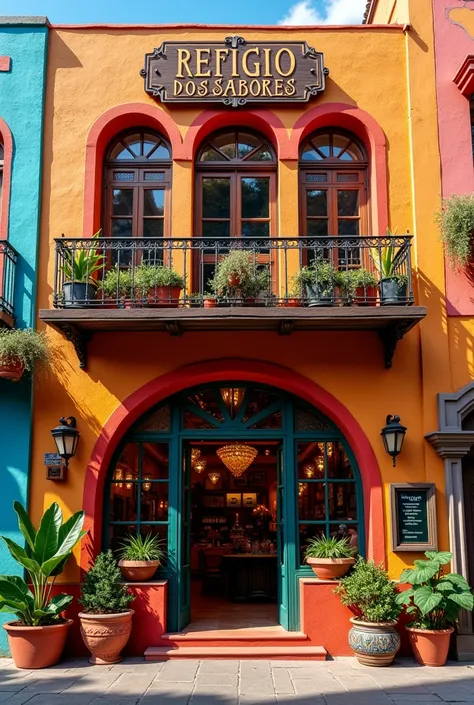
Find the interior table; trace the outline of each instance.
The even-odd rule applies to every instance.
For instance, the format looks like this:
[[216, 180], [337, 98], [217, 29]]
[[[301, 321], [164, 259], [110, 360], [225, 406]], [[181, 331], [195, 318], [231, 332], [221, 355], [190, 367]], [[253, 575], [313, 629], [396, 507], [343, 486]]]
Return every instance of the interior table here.
[[227, 554], [223, 556], [223, 569], [226, 574], [229, 598], [236, 602], [266, 600], [275, 602], [277, 595], [277, 554]]

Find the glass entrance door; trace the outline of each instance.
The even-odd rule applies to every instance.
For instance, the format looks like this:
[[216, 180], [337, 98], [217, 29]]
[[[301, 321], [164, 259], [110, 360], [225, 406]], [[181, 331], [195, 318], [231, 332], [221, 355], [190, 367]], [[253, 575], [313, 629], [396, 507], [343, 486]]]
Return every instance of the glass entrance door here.
[[277, 552], [278, 560], [277, 564], [278, 608], [279, 622], [285, 629], [289, 630], [289, 620], [287, 578], [287, 574], [288, 568], [286, 559], [284, 510], [286, 502], [285, 500], [282, 445], [278, 448], [277, 461]]
[[191, 576], [190, 553], [191, 497], [191, 449], [188, 444], [183, 444], [183, 457], [181, 491], [181, 510], [177, 525], [178, 527], [178, 559], [179, 563], [178, 578], [179, 616], [178, 617], [178, 629], [181, 630], [187, 626], [191, 618]]

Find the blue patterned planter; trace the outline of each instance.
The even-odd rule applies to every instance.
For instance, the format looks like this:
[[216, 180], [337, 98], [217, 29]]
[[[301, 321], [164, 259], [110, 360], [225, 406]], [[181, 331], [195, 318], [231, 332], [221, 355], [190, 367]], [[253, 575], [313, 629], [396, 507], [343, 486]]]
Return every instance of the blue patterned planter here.
[[352, 627], [349, 633], [349, 644], [360, 663], [371, 666], [387, 666], [392, 663], [400, 647], [400, 638], [395, 628], [396, 622], [379, 623], [381, 624], [364, 622], [355, 618], [351, 618]]

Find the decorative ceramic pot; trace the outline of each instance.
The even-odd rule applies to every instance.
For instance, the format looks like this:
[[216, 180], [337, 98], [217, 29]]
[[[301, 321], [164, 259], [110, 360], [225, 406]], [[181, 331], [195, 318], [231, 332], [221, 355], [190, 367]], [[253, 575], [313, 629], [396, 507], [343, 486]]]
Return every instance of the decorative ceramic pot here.
[[326, 558], [307, 558], [306, 561], [308, 565], [310, 565], [317, 577], [321, 580], [332, 580], [344, 576], [355, 562], [355, 558], [342, 558], [338, 559]]
[[82, 308], [87, 306], [92, 301], [96, 300], [97, 293], [97, 289], [96, 285], [92, 283], [76, 282], [66, 282], [63, 284], [64, 304], [65, 307]]
[[385, 278], [380, 281], [380, 301], [381, 305], [403, 305], [406, 303], [407, 293], [407, 285], [403, 283], [401, 284], [396, 277], [392, 277], [388, 278]]
[[306, 284], [306, 290], [308, 301], [308, 307], [325, 306], [334, 306], [335, 298], [334, 290], [328, 292], [329, 285], [312, 285]]
[[64, 648], [68, 630], [72, 622], [71, 618], [59, 624], [46, 626], [23, 626], [14, 621], [5, 623], [2, 627], [7, 631], [10, 650], [16, 667], [26, 669], [36, 669], [45, 668], [56, 664], [61, 658]]
[[426, 630], [413, 627], [407, 627], [410, 642], [415, 658], [421, 665], [439, 667], [445, 665], [447, 659], [449, 648], [451, 635], [454, 631], [451, 626], [443, 630]]
[[150, 580], [155, 573], [160, 563], [160, 560], [154, 560], [144, 561], [120, 560], [118, 564], [125, 580], [135, 582], [142, 582]]
[[356, 288], [353, 299], [354, 303], [360, 306], [375, 306], [377, 302], [377, 288], [374, 286], [368, 286], [364, 287], [362, 286]]
[[132, 618], [134, 611], [130, 610], [126, 612], [111, 614], [99, 614], [79, 613], [81, 628], [81, 633], [84, 643], [91, 653], [90, 663], [96, 665], [106, 665], [121, 662], [121, 652], [127, 643], [132, 629]]
[[393, 661], [400, 647], [400, 637], [395, 628], [396, 622], [374, 623], [365, 622], [353, 617], [350, 620], [353, 625], [349, 632], [349, 644], [359, 662], [365, 665], [372, 666], [389, 666]]
[[24, 369], [24, 364], [19, 360], [13, 363], [0, 365], [0, 378], [8, 379], [12, 381], [19, 381], [23, 375]]

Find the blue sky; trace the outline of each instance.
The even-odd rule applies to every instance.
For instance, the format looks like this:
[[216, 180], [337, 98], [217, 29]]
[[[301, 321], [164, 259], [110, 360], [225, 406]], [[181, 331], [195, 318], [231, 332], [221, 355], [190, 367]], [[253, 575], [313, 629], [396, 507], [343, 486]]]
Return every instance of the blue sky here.
[[152, 0], [82, 0], [78, 2], [73, 0], [0, 0], [0, 15], [47, 15], [51, 23], [174, 23], [189, 22], [194, 23], [257, 24], [276, 24], [284, 22], [290, 24], [315, 24], [324, 23], [333, 24], [356, 23], [361, 21], [366, 0]]

